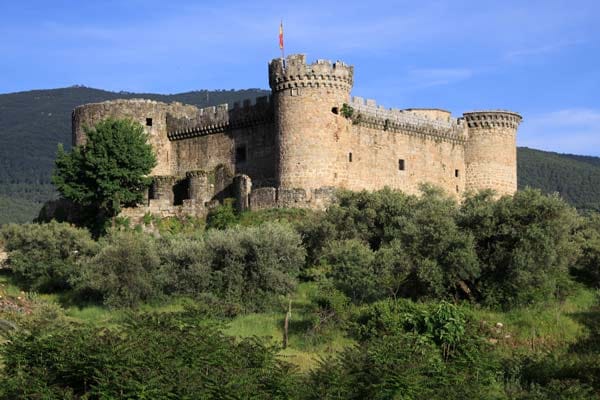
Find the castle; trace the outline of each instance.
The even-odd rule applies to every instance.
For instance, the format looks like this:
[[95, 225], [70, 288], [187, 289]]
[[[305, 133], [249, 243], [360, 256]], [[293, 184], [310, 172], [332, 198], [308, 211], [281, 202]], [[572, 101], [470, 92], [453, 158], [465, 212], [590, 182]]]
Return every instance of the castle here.
[[195, 106], [146, 100], [119, 100], [83, 105], [73, 111], [73, 145], [85, 144], [84, 126], [91, 126], [108, 117], [133, 119], [145, 126], [158, 163], [151, 173], [154, 179], [145, 205], [129, 212], [175, 215], [179, 213], [201, 215], [214, 203], [227, 197], [235, 197], [239, 209], [256, 209], [272, 207], [300, 207], [323, 208], [329, 203], [336, 188], [374, 190], [387, 186], [410, 193], [418, 193], [421, 183], [431, 183], [458, 197], [466, 191], [491, 188], [501, 195], [514, 193], [517, 187], [516, 164], [516, 132], [522, 116], [514, 112], [498, 110], [468, 112], [454, 119], [448, 111], [437, 109], [386, 109], [369, 100], [349, 96], [353, 86], [353, 67], [339, 61], [334, 63], [323, 60], [308, 65], [304, 55], [292, 55], [284, 59], [274, 59], [269, 64], [269, 82], [272, 95], [237, 104], [230, 109], [227, 104], [200, 109]]

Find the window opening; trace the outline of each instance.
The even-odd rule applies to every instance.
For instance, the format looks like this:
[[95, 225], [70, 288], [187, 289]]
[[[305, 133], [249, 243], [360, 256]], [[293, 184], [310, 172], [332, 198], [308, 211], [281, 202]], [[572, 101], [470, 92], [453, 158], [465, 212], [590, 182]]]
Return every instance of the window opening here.
[[405, 169], [405, 160], [403, 159], [399, 159], [398, 162], [398, 167], [400, 171], [404, 171]]
[[151, 118], [146, 118], [146, 126], [152, 127], [151, 126], [153, 125], [153, 119]]
[[238, 163], [245, 162], [247, 159], [247, 150], [245, 145], [241, 145], [243, 146], [238, 146], [236, 149], [236, 163]]

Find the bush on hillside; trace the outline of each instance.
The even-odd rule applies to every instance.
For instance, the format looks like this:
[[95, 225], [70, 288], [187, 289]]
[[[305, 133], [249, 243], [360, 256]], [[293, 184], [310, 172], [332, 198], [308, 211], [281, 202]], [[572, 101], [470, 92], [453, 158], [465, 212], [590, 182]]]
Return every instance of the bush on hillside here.
[[177, 236], [168, 236], [159, 240], [158, 245], [158, 250], [160, 258], [160, 271], [162, 291], [166, 294], [171, 295], [175, 294], [196, 297], [205, 292], [209, 291], [211, 287], [211, 270], [208, 264], [206, 250], [203, 239], [194, 239]]
[[154, 239], [147, 235], [131, 231], [114, 231], [101, 241], [102, 247], [98, 253], [86, 263], [79, 278], [73, 282], [81, 294], [95, 293], [102, 298], [105, 304], [112, 307], [134, 307], [143, 302], [158, 298], [160, 294], [161, 278], [159, 274], [160, 268], [160, 260]]
[[327, 210], [324, 224], [304, 224], [304, 240], [310, 254], [317, 255], [330, 266], [330, 275], [336, 286], [355, 302], [371, 301], [387, 297], [440, 298], [469, 296], [467, 283], [479, 276], [479, 266], [471, 233], [463, 231], [456, 223], [457, 203], [438, 190], [424, 186], [421, 198], [386, 189], [376, 192], [344, 193], [340, 204]]
[[226, 300], [241, 302], [249, 306], [258, 306], [274, 295], [290, 293], [295, 286], [298, 275], [305, 258], [305, 252], [301, 244], [301, 237], [288, 225], [268, 223], [255, 227], [242, 228], [237, 227], [222, 231], [212, 230], [207, 233], [205, 240], [207, 262], [212, 272], [211, 279], [211, 290], [220, 297]]
[[492, 192], [483, 192], [466, 198], [461, 207], [458, 223], [464, 229], [470, 232], [475, 239], [475, 246], [481, 269], [481, 276], [474, 282], [479, 297], [487, 305], [509, 307], [529, 304], [564, 295], [570, 281], [568, 270], [570, 265], [577, 259], [579, 248], [573, 233], [580, 223], [576, 211], [556, 196], [543, 195], [539, 190], [528, 189], [518, 192], [513, 196], [506, 196], [494, 201]]
[[600, 289], [600, 214], [596, 213], [592, 213], [583, 218], [583, 223], [579, 230], [577, 239], [581, 247], [581, 253], [573, 270], [574, 275], [581, 281], [593, 288]]
[[42, 292], [49, 292], [60, 291], [71, 288], [69, 281], [79, 274], [82, 261], [98, 252], [98, 245], [93, 240], [87, 230], [77, 228], [65, 223], [51, 222], [47, 224], [28, 224], [22, 225], [10, 224], [2, 227], [0, 231], [0, 237], [9, 256], [8, 265], [14, 275], [22, 286], [27, 289]]

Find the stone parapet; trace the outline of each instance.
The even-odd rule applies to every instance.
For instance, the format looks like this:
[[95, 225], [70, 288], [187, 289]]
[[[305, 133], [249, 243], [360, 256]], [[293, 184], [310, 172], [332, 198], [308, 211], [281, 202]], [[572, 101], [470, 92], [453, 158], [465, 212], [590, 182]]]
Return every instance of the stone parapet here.
[[517, 129], [522, 120], [521, 115], [515, 112], [504, 110], [489, 110], [485, 111], [478, 111], [468, 112], [463, 114], [465, 120], [469, 128], [506, 128]]
[[319, 88], [324, 88], [328, 87], [350, 91], [353, 84], [353, 67], [339, 61], [333, 63], [327, 60], [319, 60], [312, 64], [306, 64], [306, 55], [302, 54], [289, 55], [284, 61], [282, 58], [273, 59], [269, 64], [269, 81], [271, 89], [276, 92], [291, 88], [300, 88], [304, 87]]
[[228, 130], [244, 128], [272, 123], [274, 119], [272, 105], [269, 96], [264, 96], [256, 99], [256, 101], [253, 105], [251, 100], [244, 100], [241, 104], [238, 102], [234, 103], [233, 109], [229, 109], [228, 104], [223, 104], [216, 106], [199, 109], [194, 117], [184, 117], [167, 114], [167, 136], [171, 141], [224, 132]]
[[[352, 107], [353, 111], [351, 118], [353, 124], [383, 131], [401, 132], [406, 133], [425, 136], [430, 136], [439, 139], [462, 143], [466, 142], [466, 132], [465, 125], [459, 120], [448, 117], [444, 119], [427, 118], [424, 113], [419, 113], [414, 110], [410, 110], [388, 109], [382, 106], [378, 106], [374, 100], [367, 99], [366, 101], [360, 97], [353, 97], [349, 105]], [[436, 110], [438, 115], [444, 115], [444, 110]]]

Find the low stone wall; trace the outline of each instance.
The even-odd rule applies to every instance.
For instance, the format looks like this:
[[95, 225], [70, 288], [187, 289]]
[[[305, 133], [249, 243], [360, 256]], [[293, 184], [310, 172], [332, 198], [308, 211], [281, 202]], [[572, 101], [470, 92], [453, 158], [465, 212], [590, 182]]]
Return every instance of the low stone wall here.
[[249, 194], [249, 209], [254, 211], [263, 209], [276, 208], [301, 208], [324, 209], [335, 201], [335, 196], [336, 188], [330, 187], [325, 187], [319, 188], [307, 193], [305, 189], [297, 188], [284, 188], [265, 187], [252, 190]]

